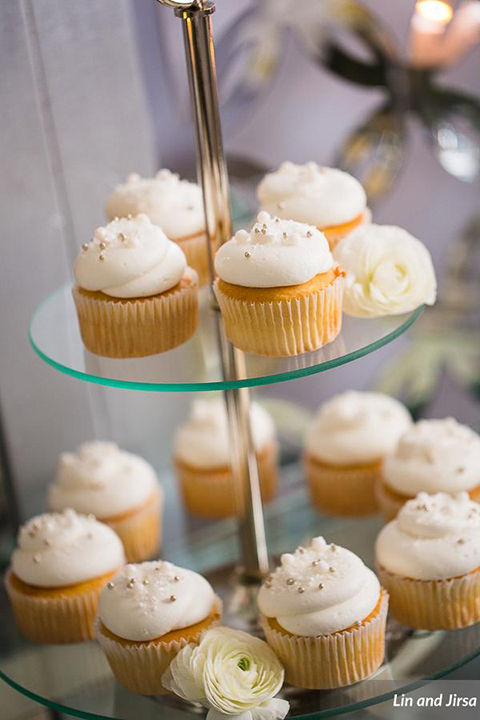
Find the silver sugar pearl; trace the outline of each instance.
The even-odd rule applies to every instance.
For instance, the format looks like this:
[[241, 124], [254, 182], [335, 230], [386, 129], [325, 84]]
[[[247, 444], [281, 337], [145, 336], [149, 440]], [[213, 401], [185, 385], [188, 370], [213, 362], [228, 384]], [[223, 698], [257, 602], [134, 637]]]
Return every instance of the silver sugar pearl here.
[[318, 588], [321, 589], [319, 590], [324, 589], [324, 583], [320, 582], [322, 583], [319, 583]]
[[359, 620], [358, 622], [357, 620], [355, 624], [358, 626], [361, 626], [362, 625], [362, 621]]
[[332, 543], [330, 547], [330, 549], [333, 553], [334, 552], [337, 550], [337, 546], [336, 545]]
[[124, 234], [123, 233], [119, 233], [118, 235], [118, 239], [122, 242], [125, 242], [126, 238]]
[[287, 232], [283, 232], [282, 235], [283, 239], [288, 239], [288, 235]]
[[299, 554], [304, 554], [305, 552], [305, 548], [304, 550], [303, 546], [300, 546], [298, 549]]
[[100, 241], [99, 246], [101, 250], [105, 250], [106, 248], [106, 244], [105, 242], [101, 242]]
[[83, 251], [87, 251], [89, 248], [89, 244], [87, 243], [83, 243], [82, 246]]
[[175, 575], [173, 579], [174, 579], [174, 582], [178, 582], [180, 581], [180, 577], [177, 575]]
[[108, 582], [107, 587], [107, 588], [111, 590], [112, 589], [116, 586], [115, 585], [113, 582]]
[[305, 592], [305, 588], [303, 587], [299, 587], [297, 591], [299, 594], [303, 594]]
[[247, 250], [244, 254], [245, 258], [247, 258], [247, 259], [251, 257], [251, 253], [248, 251]]
[[292, 578], [288, 578], [286, 582], [286, 584], [290, 586], [294, 584], [295, 582], [296, 581]]
[[102, 252], [99, 256], [99, 260], [102, 261], [106, 260], [105, 259], [105, 256]]
[[174, 602], [178, 599], [177, 598], [176, 596], [172, 594], [169, 599], [171, 603], [172, 602]]
[[145, 578], [143, 581], [143, 585], [149, 585], [149, 581], [148, 578]]
[[133, 588], [136, 582], [134, 578], [130, 578], [127, 583], [127, 588]]
[[318, 566], [321, 561], [320, 559], [315, 559], [317, 560], [312, 561], [312, 563], [311, 563], [313, 567], [314, 567]]
[[335, 571], [335, 570], [331, 565], [329, 568], [329, 572], [332, 573], [336, 572]]
[[308, 237], [306, 238], [310, 238], [312, 237], [312, 233], [311, 231], [307, 231], [306, 236]]
[[265, 235], [267, 231], [265, 227], [262, 227], [261, 232], [264, 236]]
[[457, 545], [463, 545], [465, 543], [465, 539], [461, 538], [457, 540]]

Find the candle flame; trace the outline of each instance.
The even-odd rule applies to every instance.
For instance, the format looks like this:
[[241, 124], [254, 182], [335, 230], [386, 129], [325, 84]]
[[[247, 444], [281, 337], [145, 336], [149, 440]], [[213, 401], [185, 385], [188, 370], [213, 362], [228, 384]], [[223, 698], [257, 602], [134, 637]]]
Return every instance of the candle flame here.
[[453, 15], [453, 10], [450, 4], [441, 0], [418, 0], [415, 6], [415, 10], [420, 16], [426, 20], [445, 25], [449, 23]]

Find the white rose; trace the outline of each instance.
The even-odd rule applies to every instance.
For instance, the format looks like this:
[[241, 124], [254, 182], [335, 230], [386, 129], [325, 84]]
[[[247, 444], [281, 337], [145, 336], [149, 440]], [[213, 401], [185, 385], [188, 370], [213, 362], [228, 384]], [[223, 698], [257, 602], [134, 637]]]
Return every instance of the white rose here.
[[276, 655], [264, 641], [243, 632], [224, 627], [219, 627], [206, 632], [197, 646], [188, 645], [177, 654], [162, 678], [162, 684], [183, 699], [200, 703], [210, 709], [206, 720], [217, 720], [226, 715], [241, 720], [281, 720], [287, 715], [289, 703], [280, 699], [273, 699], [283, 685], [284, 671]]
[[358, 228], [338, 243], [333, 252], [336, 261], [342, 265], [347, 272], [344, 299], [344, 313], [356, 317], [375, 317], [408, 313], [423, 304], [431, 305], [435, 303], [437, 283], [430, 253], [420, 241], [401, 228], [393, 226], [367, 225]]

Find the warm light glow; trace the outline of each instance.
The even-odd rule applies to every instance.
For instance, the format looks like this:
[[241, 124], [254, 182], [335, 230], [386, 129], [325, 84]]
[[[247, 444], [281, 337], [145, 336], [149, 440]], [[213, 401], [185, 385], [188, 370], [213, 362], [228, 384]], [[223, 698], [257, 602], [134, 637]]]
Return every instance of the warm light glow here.
[[453, 10], [449, 3], [440, 0], [418, 0], [415, 6], [416, 13], [426, 20], [440, 24], [448, 24], [452, 18], [453, 14]]

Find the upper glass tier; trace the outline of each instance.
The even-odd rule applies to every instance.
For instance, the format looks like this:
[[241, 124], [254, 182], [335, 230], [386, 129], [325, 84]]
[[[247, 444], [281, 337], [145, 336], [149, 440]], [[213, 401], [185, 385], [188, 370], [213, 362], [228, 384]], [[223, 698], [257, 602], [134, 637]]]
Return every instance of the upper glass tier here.
[[315, 352], [289, 358], [275, 358], [246, 355], [245, 372], [238, 380], [228, 381], [223, 380], [217, 347], [216, 319], [210, 305], [209, 289], [202, 290], [200, 297], [200, 321], [198, 330], [188, 342], [170, 352], [139, 359], [113, 359], [96, 356], [85, 349], [81, 340], [70, 284], [52, 293], [37, 309], [30, 326], [30, 341], [37, 354], [46, 362], [62, 372], [89, 382], [116, 387], [149, 391], [178, 392], [207, 391], [272, 384], [321, 372], [359, 358], [389, 343], [408, 329], [421, 313], [422, 308], [406, 315], [372, 319], [344, 318], [341, 334], [334, 342]]

